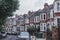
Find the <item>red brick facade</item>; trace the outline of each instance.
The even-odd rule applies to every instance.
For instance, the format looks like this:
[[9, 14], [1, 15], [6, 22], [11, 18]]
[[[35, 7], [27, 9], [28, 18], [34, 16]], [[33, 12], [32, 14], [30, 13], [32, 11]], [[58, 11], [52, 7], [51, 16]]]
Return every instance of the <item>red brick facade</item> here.
[[56, 13], [55, 16], [60, 16], [60, 13]]
[[58, 28], [54, 27], [52, 29], [52, 40], [58, 40]]
[[[59, 31], [60, 27], [59, 26], [56, 26], [52, 27], [52, 40], [60, 40], [60, 29]], [[56, 17], [60, 16], [60, 13], [55, 13], [55, 17]]]

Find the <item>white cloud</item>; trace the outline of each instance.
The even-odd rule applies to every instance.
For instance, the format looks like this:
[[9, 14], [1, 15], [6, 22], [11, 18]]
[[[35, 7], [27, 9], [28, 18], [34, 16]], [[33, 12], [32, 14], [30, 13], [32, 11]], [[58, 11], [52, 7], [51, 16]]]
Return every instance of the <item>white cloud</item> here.
[[46, 3], [51, 4], [52, 4], [54, 0], [18, 0], [20, 1], [20, 5], [19, 10], [16, 11], [15, 14], [26, 14], [29, 10], [33, 10], [33, 11], [37, 10], [41, 8], [43, 8], [44, 3], [48, 2]]

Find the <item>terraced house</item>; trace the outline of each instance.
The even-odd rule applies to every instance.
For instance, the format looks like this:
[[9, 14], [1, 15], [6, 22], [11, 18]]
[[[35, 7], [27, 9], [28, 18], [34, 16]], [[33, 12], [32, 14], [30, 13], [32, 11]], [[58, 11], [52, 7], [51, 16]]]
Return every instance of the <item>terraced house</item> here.
[[[19, 25], [20, 26], [20, 30], [23, 31], [27, 31], [27, 28], [30, 26], [34, 27], [33, 26], [36, 28], [40, 27], [38, 28], [40, 28], [40, 33], [39, 31], [41, 39], [50, 40], [59, 40], [60, 38], [60, 0], [56, 0], [52, 3], [54, 4], [49, 5], [46, 3], [44, 4], [44, 8], [42, 9], [40, 9], [36, 11], [31, 11], [33, 12], [29, 11], [28, 14], [20, 15], [18, 19], [19, 19], [17, 22], [17, 27]], [[9, 20], [8, 18], [7, 22], [8, 24], [8, 20]], [[10, 25], [9, 23], [7, 26]]]
[[[38, 28], [39, 27], [40, 28], [40, 34], [42, 39], [49, 39], [50, 38], [51, 39], [52, 38], [52, 35], [50, 36], [50, 35], [47, 35], [47, 32], [48, 32], [47, 29], [49, 29], [50, 31], [52, 31], [52, 27], [54, 23], [53, 22], [54, 17], [53, 18], [54, 14], [53, 13], [54, 11], [53, 11], [53, 5], [49, 5], [46, 3], [44, 4], [44, 8], [43, 9], [39, 9], [40, 10], [34, 11], [32, 12], [30, 11], [28, 12], [29, 18], [27, 17], [25, 19], [29, 19], [28, 23], [29, 22], [29, 26], [34, 26], [35, 28]], [[27, 16], [27, 15], [26, 15]], [[27, 21], [27, 20], [26, 21]], [[51, 33], [52, 34], [52, 33]], [[49, 37], [49, 38], [48, 37]], [[51, 38], [50, 37], [51, 37]]]
[[[58, 40], [59, 39], [59, 36], [58, 35], [59, 35], [59, 18], [60, 18], [60, 14], [59, 13], [60, 13], [60, 0], [55, 0], [54, 3], [52, 5], [49, 5], [46, 2], [43, 9], [42, 10], [39, 10], [33, 13], [34, 16], [33, 19], [30, 19], [30, 23], [33, 22], [33, 24], [37, 28], [38, 26], [40, 26], [40, 33], [41, 33], [41, 37], [47, 39], [47, 40], [52, 40], [53, 39], [53, 40]], [[34, 19], [34, 20], [33, 19]], [[33, 20], [33, 21], [32, 20]], [[34, 21], [34, 22], [33, 21]]]
[[27, 31], [27, 29], [29, 26], [29, 15], [27, 14], [26, 13], [24, 18], [25, 22], [25, 31]]
[[29, 18], [29, 24], [30, 26], [34, 26], [34, 14], [35, 12], [28, 11], [30, 12], [28, 12]]
[[34, 15], [34, 25], [37, 29], [40, 25], [40, 12], [39, 14], [40, 10], [39, 10], [35, 12]]
[[53, 6], [54, 4], [54, 9], [53, 7], [54, 13], [54, 25], [52, 29], [53, 29], [52, 32], [52, 39], [55, 40], [60, 40], [60, 0], [55, 0]]

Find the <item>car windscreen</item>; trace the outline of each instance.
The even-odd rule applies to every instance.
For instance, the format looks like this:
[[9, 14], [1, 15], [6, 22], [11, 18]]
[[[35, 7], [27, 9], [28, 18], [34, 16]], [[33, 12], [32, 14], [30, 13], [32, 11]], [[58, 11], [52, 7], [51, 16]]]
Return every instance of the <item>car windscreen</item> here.
[[29, 36], [29, 33], [27, 32], [21, 32], [20, 36]]

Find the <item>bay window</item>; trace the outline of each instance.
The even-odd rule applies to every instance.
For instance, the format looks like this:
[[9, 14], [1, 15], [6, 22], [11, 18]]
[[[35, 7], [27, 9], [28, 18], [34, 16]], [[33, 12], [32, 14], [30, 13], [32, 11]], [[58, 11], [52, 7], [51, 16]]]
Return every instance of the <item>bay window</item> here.
[[44, 23], [43, 22], [40, 26], [40, 31], [45, 31], [46, 29], [46, 24]]
[[40, 17], [41, 20], [45, 20], [46, 19], [46, 15], [45, 14], [41, 14]]

